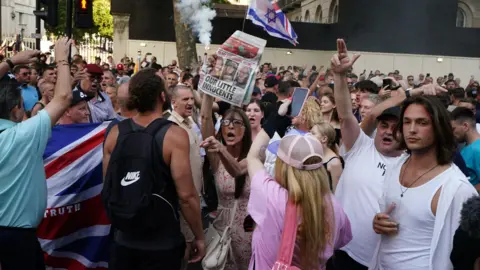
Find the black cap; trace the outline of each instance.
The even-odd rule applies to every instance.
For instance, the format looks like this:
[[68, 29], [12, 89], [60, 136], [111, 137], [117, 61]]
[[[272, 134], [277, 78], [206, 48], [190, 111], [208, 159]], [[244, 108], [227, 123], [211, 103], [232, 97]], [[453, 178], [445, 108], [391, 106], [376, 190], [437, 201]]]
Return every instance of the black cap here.
[[279, 84], [279, 82], [277, 78], [273, 75], [270, 76], [265, 79], [264, 86], [267, 88], [271, 88]]
[[93, 98], [84, 93], [79, 87], [77, 87], [73, 89], [72, 94], [72, 101], [70, 106], [73, 106], [81, 102], [82, 101], [88, 101]]
[[377, 117], [377, 120], [383, 120], [387, 118], [393, 118], [391, 117], [398, 119], [400, 118], [401, 110], [402, 109], [398, 106], [394, 106], [396, 107], [392, 107], [385, 110]]

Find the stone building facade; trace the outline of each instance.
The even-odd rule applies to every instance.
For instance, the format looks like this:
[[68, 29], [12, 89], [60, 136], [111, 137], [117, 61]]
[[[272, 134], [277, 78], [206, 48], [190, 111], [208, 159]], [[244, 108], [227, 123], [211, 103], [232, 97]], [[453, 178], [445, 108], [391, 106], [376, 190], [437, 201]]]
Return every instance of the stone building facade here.
[[[298, 22], [323, 23], [325, 24], [332, 23], [336, 23], [338, 20], [339, 6], [339, 0], [279, 0], [278, 2], [291, 21]], [[457, 27], [467, 27], [480, 28], [480, 1], [476, 0], [459, 0], [457, 12], [457, 21], [456, 23]]]
[[12, 36], [16, 34], [22, 34], [26, 37], [30, 37], [32, 33], [35, 33], [35, 17], [33, 13], [35, 9], [36, 0], [0, 0], [1, 8], [1, 23], [2, 35], [7, 36]]

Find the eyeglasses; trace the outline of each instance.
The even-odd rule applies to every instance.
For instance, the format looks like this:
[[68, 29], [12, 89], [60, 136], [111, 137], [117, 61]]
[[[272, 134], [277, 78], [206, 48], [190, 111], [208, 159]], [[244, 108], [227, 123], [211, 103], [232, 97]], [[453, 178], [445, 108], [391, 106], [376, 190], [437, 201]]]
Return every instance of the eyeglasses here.
[[222, 121], [221, 119], [221, 125], [224, 126], [230, 126], [230, 124], [233, 124], [234, 127], [244, 127], [244, 124], [242, 120], [236, 120], [238, 119], [231, 120], [227, 119], [223, 119]]
[[88, 76], [88, 79], [93, 82], [93, 81], [97, 81], [97, 82], [102, 80], [102, 77], [98, 76]]
[[31, 75], [31, 72], [25, 72], [20, 74], [24, 75], [22, 76], [27, 76]]

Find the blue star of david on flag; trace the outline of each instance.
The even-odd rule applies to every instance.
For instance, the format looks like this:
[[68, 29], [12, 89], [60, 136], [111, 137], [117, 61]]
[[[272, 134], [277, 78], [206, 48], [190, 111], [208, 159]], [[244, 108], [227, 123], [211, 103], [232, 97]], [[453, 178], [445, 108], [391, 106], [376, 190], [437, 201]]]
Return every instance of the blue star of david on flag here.
[[271, 9], [267, 9], [267, 12], [265, 16], [267, 19], [269, 24], [270, 23], [275, 23], [277, 18], [277, 16], [275, 10]]
[[247, 19], [251, 20], [253, 24], [261, 27], [270, 35], [279, 38], [284, 39], [290, 42], [294, 45], [298, 44], [297, 38], [298, 38], [289, 21], [286, 15], [283, 13], [276, 0], [251, 0], [248, 10]]

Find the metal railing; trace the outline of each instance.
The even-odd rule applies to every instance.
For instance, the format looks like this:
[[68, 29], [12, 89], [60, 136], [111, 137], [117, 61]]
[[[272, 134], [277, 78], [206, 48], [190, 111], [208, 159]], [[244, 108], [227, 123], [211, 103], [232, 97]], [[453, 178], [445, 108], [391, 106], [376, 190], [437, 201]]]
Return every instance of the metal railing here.
[[[94, 63], [96, 57], [100, 57], [102, 62], [106, 62], [108, 56], [112, 55], [113, 51], [113, 41], [107, 38], [93, 36], [88, 36], [81, 42], [76, 45], [76, 53], [82, 55], [85, 60], [89, 63]], [[2, 45], [8, 47], [4, 51], [6, 58], [10, 57], [14, 54], [14, 50], [12, 48], [17, 38], [15, 35], [2, 35]], [[24, 37], [22, 40], [22, 45], [20, 50], [30, 50], [36, 48], [36, 38]], [[53, 49], [50, 53], [54, 54]]]
[[88, 37], [78, 45], [77, 43], [78, 54], [82, 55], [84, 59], [88, 63], [94, 63], [95, 57], [100, 57], [102, 62], [102, 63], [107, 61], [107, 57], [113, 54], [113, 41], [106, 38], [98, 37]]

